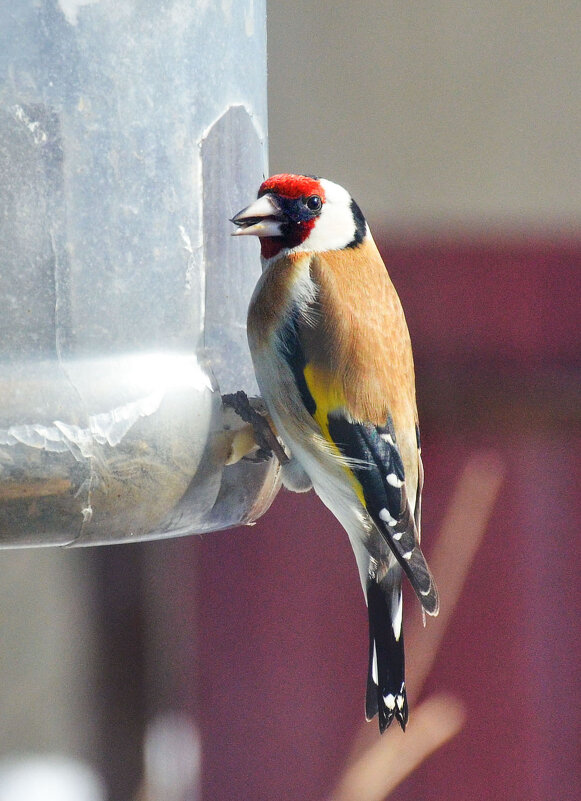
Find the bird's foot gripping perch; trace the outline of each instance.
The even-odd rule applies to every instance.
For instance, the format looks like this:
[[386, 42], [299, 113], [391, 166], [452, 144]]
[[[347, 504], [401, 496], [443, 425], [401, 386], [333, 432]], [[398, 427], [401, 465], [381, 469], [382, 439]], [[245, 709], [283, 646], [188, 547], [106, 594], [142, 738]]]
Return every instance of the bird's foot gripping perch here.
[[233, 409], [236, 414], [245, 422], [251, 425], [258, 450], [251, 456], [245, 456], [244, 458], [260, 461], [267, 460], [273, 454], [282, 465], [288, 464], [289, 459], [274, 432], [265, 408], [260, 399], [250, 400], [244, 391], [240, 390], [234, 393], [225, 394], [221, 397], [223, 404]]

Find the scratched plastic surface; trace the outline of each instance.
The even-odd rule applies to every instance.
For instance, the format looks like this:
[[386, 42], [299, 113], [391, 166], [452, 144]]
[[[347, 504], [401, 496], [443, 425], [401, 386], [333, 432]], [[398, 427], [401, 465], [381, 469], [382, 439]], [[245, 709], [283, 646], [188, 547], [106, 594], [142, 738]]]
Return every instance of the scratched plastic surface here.
[[0, 457], [0, 547], [65, 544], [82, 545], [201, 532], [249, 522], [266, 509], [276, 490], [276, 467], [272, 463], [224, 465], [237, 419], [222, 412], [221, 393], [240, 389], [257, 393], [244, 335], [246, 306], [259, 272], [257, 251], [230, 238], [230, 217], [251, 198], [265, 171], [266, 88], [265, 3], [255, 0], [233, 3], [137, 0], [0, 0]]

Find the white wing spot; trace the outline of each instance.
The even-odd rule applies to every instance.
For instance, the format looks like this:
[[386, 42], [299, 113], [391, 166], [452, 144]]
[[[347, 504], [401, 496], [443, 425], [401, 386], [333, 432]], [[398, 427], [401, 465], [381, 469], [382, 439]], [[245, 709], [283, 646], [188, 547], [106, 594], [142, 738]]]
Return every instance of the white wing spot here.
[[388, 443], [389, 445], [394, 446], [395, 446], [395, 444], [392, 437], [389, 433], [384, 433], [380, 435], [381, 439]]
[[403, 558], [407, 560], [410, 560], [413, 552], [413, 550], [412, 550], [405, 553], [403, 554]]
[[398, 477], [395, 473], [391, 473], [386, 476], [387, 483], [396, 488], [400, 488], [404, 482], [400, 479]]
[[394, 519], [386, 508], [382, 508], [379, 513], [379, 516], [381, 520], [391, 527], [395, 526], [397, 524], [397, 520]]
[[384, 701], [386, 705], [389, 710], [394, 710], [395, 708], [396, 703], [395, 696], [390, 693], [386, 696], [384, 696]]
[[401, 540], [402, 536], [403, 536], [403, 532], [394, 532], [392, 536], [394, 540], [398, 541]]
[[396, 700], [397, 705], [399, 710], [401, 711], [403, 709], [404, 705], [404, 699], [402, 695], [398, 694]]

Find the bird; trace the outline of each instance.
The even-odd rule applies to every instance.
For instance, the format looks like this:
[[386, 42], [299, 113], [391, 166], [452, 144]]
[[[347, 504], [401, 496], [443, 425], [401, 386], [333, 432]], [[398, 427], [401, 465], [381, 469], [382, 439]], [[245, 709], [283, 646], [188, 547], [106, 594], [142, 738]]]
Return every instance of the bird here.
[[381, 734], [396, 719], [404, 731], [408, 720], [402, 614], [402, 576], [407, 576], [425, 614], [436, 616], [440, 607], [437, 588], [420, 546], [421, 502], [423, 475], [411, 342], [402, 306], [361, 209], [345, 188], [325, 178], [284, 173], [263, 180], [256, 199], [232, 218], [237, 236], [256, 236], [260, 239], [262, 271], [251, 298], [247, 318], [247, 336], [259, 390], [275, 430], [290, 453], [282, 469], [282, 484], [297, 493], [313, 489], [346, 531], [353, 549], [368, 610], [369, 648], [365, 709], [368, 721], [377, 715]]

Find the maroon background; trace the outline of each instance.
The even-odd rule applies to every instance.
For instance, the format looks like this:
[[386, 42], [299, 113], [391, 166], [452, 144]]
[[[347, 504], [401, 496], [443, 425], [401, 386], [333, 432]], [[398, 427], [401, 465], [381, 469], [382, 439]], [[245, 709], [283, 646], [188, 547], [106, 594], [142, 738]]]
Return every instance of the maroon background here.
[[[500, 242], [456, 237], [391, 240], [381, 248], [405, 308], [415, 350], [426, 481], [423, 510], [423, 536], [427, 555], [465, 460], [482, 448], [495, 452], [506, 465], [506, 476], [493, 516], [423, 694], [448, 690], [464, 701], [469, 714], [463, 731], [422, 765], [391, 797], [403, 801], [421, 798], [471, 801], [577, 799], [581, 782], [580, 614], [581, 435], [580, 350], [581, 241], [513, 236]], [[151, 649], [169, 649], [173, 655], [172, 675], [167, 678], [165, 703], [188, 710], [200, 726], [203, 742], [203, 801], [323, 799], [330, 792], [362, 721], [367, 651], [366, 612], [352, 553], [345, 533], [313, 494], [299, 496], [282, 491], [269, 512], [254, 527], [144, 546], [165, 578], [171, 626]], [[408, 595], [404, 618], [408, 624], [419, 617], [418, 605]]]
[[[497, 451], [508, 467], [497, 507], [425, 691], [447, 689], [462, 698], [468, 707], [468, 722], [459, 736], [430, 759], [394, 793], [394, 799], [568, 799], [579, 798], [581, 745], [580, 531], [581, 517], [580, 407], [581, 249], [578, 243], [512, 240], [500, 244], [483, 241], [401, 241], [381, 248], [405, 307], [415, 348], [426, 473], [423, 534], [427, 552], [463, 463], [480, 446]], [[195, 703], [189, 703], [201, 726], [204, 742], [204, 799], [246, 798], [255, 801], [324, 798], [331, 788], [362, 718], [367, 646], [366, 614], [353, 557], [345, 534], [316, 497], [281, 493], [270, 512], [254, 528], [219, 534], [183, 545], [196, 561], [198, 582], [189, 584], [199, 635]], [[417, 604], [407, 603], [406, 619], [419, 615]]]

